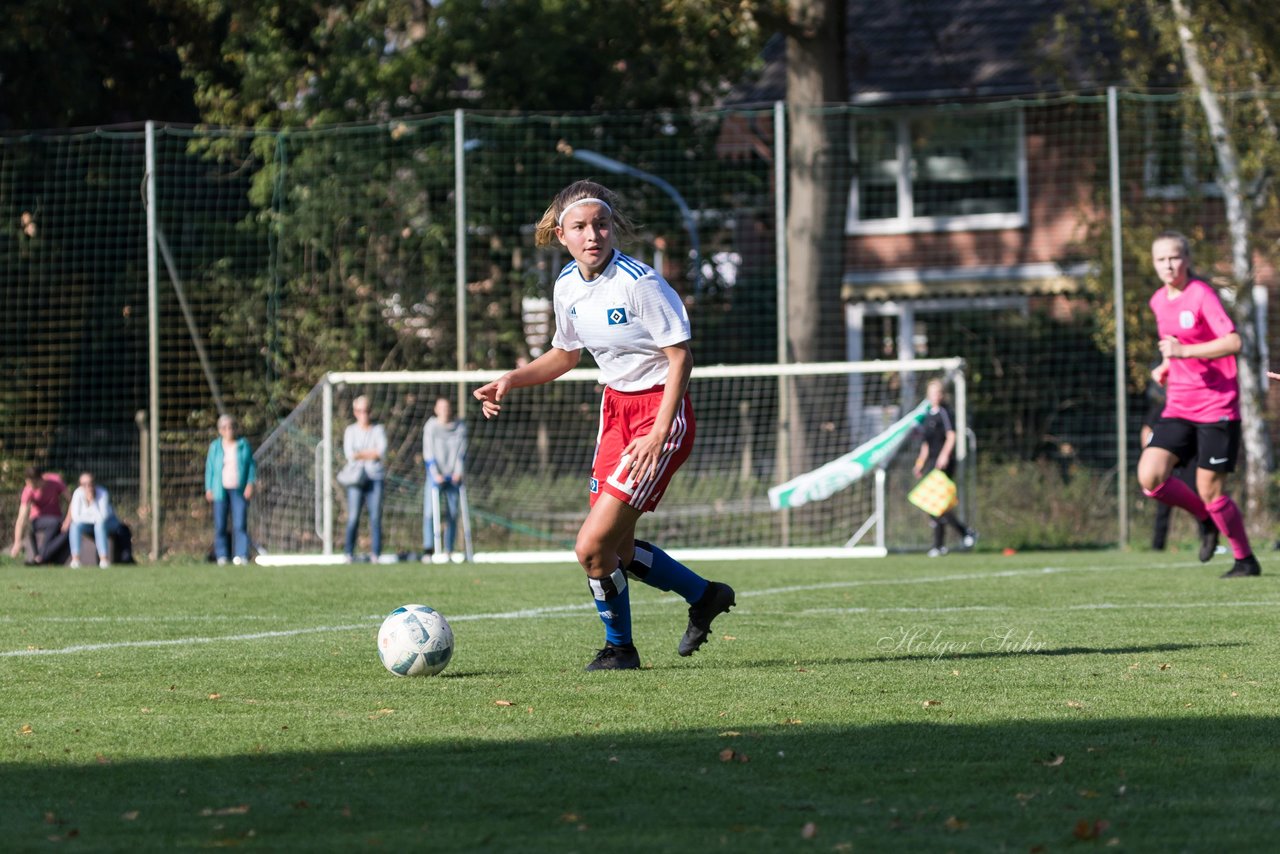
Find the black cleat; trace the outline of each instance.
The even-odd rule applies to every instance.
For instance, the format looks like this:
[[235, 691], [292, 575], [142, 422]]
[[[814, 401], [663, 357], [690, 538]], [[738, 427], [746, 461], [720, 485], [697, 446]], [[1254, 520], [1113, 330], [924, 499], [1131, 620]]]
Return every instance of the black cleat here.
[[1210, 561], [1215, 553], [1219, 540], [1219, 532], [1214, 520], [1210, 517], [1199, 522], [1201, 543], [1199, 554], [1199, 560], [1203, 563]]
[[599, 650], [593, 661], [586, 666], [585, 671], [639, 669], [641, 665], [638, 652], [634, 645], [630, 644], [618, 646], [606, 642], [605, 647]]
[[1260, 566], [1255, 556], [1251, 554], [1249, 556], [1240, 559], [1236, 559], [1231, 569], [1219, 577], [1224, 578], [1235, 578], [1259, 576], [1261, 572]]
[[717, 582], [710, 582], [707, 590], [697, 604], [689, 606], [689, 621], [688, 626], [679, 644], [678, 651], [680, 656], [689, 656], [698, 650], [709, 637], [712, 622], [715, 617], [726, 612], [736, 604], [734, 590], [727, 585]]

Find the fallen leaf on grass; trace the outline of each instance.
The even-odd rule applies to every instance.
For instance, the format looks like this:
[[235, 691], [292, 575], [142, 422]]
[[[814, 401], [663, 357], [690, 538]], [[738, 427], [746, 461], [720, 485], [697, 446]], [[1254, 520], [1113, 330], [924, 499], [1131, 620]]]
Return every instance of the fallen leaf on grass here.
[[23, 724], [18, 731], [20, 735], [29, 735], [34, 734], [33, 727], [29, 724]]
[[380, 708], [367, 717], [371, 720], [379, 719], [395, 713], [395, 709], [389, 708]]
[[1097, 839], [1108, 829], [1110, 825], [1109, 821], [1103, 820], [1098, 820], [1091, 823], [1088, 820], [1082, 819], [1077, 822], [1073, 831], [1073, 835], [1076, 839], [1083, 840], [1090, 840]]
[[1051, 754], [1049, 759], [1045, 760], [1038, 760], [1038, 764], [1048, 767], [1056, 767], [1062, 765], [1066, 759], [1064, 755]]
[[803, 723], [802, 719], [794, 718], [787, 718], [782, 722], [786, 725], [799, 725]]
[[137, 819], [140, 814], [138, 810], [131, 810], [127, 811], [121, 815], [121, 819], [127, 821], [133, 821]]
[[1080, 702], [1072, 700], [1066, 702], [1067, 707], [1072, 708], [1078, 709], [1083, 708], [1084, 704]]
[[510, 707], [514, 705], [512, 701], [500, 699], [494, 701], [494, 705], [501, 707]]
[[968, 822], [959, 819], [954, 815], [947, 818], [944, 825], [948, 831], [957, 831], [965, 829], [969, 826]]
[[720, 733], [719, 734], [720, 737], [736, 737], [740, 735], [740, 732], [731, 730], [727, 730]]
[[1163, 663], [1158, 666], [1158, 670], [1165, 671], [1171, 669], [1172, 665], [1168, 663]]
[[736, 761], [740, 763], [746, 763], [750, 761], [748, 755], [736, 751], [731, 748], [724, 748], [718, 754], [721, 762], [726, 762]]
[[209, 700], [216, 700], [221, 699], [222, 694], [214, 692], [207, 695]]
[[926, 700], [922, 702], [922, 707], [927, 708], [941, 705], [943, 701], [935, 700]]

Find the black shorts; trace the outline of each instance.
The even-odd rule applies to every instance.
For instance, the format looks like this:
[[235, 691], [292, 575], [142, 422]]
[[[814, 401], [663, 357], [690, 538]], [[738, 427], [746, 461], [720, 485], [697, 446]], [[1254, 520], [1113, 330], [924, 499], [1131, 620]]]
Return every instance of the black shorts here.
[[1189, 465], [1217, 472], [1234, 472], [1241, 440], [1241, 425], [1239, 421], [1222, 421], [1203, 423], [1177, 418], [1163, 418], [1156, 423], [1148, 446], [1164, 449], [1177, 456], [1179, 466]]

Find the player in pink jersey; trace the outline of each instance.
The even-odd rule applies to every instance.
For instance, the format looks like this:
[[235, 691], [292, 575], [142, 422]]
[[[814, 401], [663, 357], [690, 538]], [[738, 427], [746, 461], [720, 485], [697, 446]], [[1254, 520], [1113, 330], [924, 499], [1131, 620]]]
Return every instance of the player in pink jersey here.
[[654, 545], [634, 538], [641, 514], [655, 509], [674, 473], [691, 453], [695, 430], [692, 405], [687, 393], [692, 367], [689, 320], [681, 300], [658, 272], [614, 247], [615, 236], [623, 240], [634, 231], [612, 192], [596, 182], [578, 181], [559, 192], [537, 225], [536, 244], [561, 243], [573, 258], [558, 274], [554, 290], [556, 329], [551, 348], [534, 360], [473, 391], [486, 419], [497, 416], [510, 390], [551, 382], [577, 365], [583, 347], [595, 358], [605, 389], [590, 487], [590, 510], [576, 538], [575, 553], [586, 574], [607, 639], [587, 670], [637, 669], [641, 661], [632, 640], [628, 576], [665, 591], [675, 591], [689, 603], [689, 624], [677, 648], [681, 656], [691, 655], [708, 639], [712, 620], [735, 604], [734, 591], [726, 584], [707, 581]]
[[[1241, 348], [1241, 339], [1212, 287], [1191, 274], [1189, 242], [1180, 232], [1162, 232], [1152, 244], [1153, 263], [1163, 286], [1148, 301], [1156, 320], [1162, 361], [1152, 372], [1153, 380], [1166, 388], [1166, 405], [1138, 462], [1138, 479], [1145, 494], [1169, 505], [1184, 508], [1201, 522], [1200, 561], [1207, 562], [1215, 552], [1219, 531], [1227, 536], [1236, 562], [1223, 578], [1258, 576], [1261, 569], [1251, 548], [1240, 510], [1225, 490], [1227, 475], [1235, 469], [1241, 435], [1235, 356]], [[1195, 490], [1171, 475], [1175, 466], [1194, 462], [1196, 470]]]

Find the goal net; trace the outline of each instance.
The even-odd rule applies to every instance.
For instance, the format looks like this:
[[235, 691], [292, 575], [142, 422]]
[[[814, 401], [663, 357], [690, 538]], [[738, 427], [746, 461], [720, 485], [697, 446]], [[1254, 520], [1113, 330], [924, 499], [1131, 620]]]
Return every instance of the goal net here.
[[[382, 507], [383, 556], [415, 557], [422, 552], [426, 481], [421, 433], [438, 397], [448, 397], [469, 426], [465, 482], [475, 560], [571, 560], [574, 538], [586, 512], [601, 393], [596, 370], [578, 368], [551, 384], [512, 391], [498, 419], [483, 420], [470, 391], [499, 375], [493, 371], [329, 373], [256, 450], [259, 481], [250, 525], [263, 562], [304, 562], [342, 554], [347, 513], [345, 491], [334, 479], [342, 464], [342, 436], [356, 395], [370, 399], [374, 421], [383, 425], [389, 438]], [[920, 404], [928, 379], [943, 378], [958, 420], [958, 461], [966, 468], [964, 375], [960, 358], [788, 365], [695, 367], [690, 388], [698, 428], [693, 455], [673, 480], [657, 512], [643, 516], [637, 534], [671, 550], [710, 557], [779, 552], [848, 556], [918, 548], [927, 542], [927, 519], [904, 498], [914, 482], [910, 468], [920, 439], [912, 435], [889, 457], [875, 460], [864, 476], [823, 499], [776, 511], [769, 502], [770, 488], [823, 466], [880, 437]], [[358, 552], [368, 552], [368, 519], [360, 520]]]

